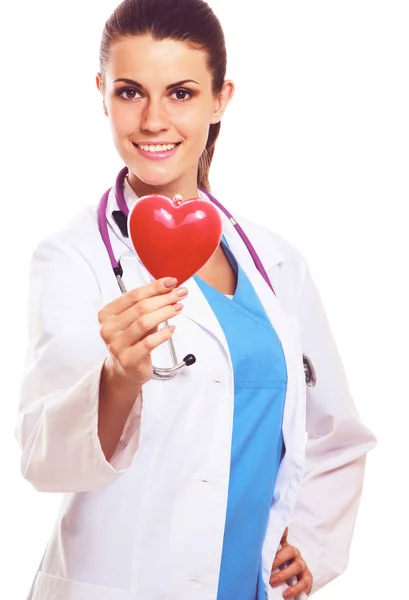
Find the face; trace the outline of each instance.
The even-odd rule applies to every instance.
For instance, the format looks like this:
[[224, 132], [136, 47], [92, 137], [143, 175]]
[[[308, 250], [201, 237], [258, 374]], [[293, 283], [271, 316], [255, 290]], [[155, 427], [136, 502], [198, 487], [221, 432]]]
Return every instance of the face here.
[[186, 43], [169, 39], [156, 41], [149, 36], [132, 36], [115, 43], [111, 46], [109, 62], [105, 74], [105, 86], [100, 75], [97, 76], [97, 84], [103, 96], [105, 112], [109, 118], [117, 151], [129, 170], [131, 184], [138, 193], [148, 193], [151, 187], [163, 194], [168, 188], [176, 193], [196, 195], [198, 162], [206, 144], [210, 125], [219, 122], [234, 90], [232, 82], [226, 82], [220, 94], [215, 95], [212, 90], [212, 76], [207, 64], [207, 56], [202, 50], [194, 49]]

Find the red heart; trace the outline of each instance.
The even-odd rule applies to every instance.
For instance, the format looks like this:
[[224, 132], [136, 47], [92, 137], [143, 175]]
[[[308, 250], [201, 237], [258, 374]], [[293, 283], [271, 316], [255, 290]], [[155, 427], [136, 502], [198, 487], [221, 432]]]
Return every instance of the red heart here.
[[213, 204], [197, 198], [184, 201], [178, 200], [171, 201], [168, 197], [159, 195], [146, 195], [137, 201], [130, 212], [128, 218], [128, 231], [135, 251], [150, 274], [156, 279], [164, 277], [175, 277], [180, 285], [202, 268], [215, 252], [220, 242], [222, 234], [222, 223], [219, 213]]

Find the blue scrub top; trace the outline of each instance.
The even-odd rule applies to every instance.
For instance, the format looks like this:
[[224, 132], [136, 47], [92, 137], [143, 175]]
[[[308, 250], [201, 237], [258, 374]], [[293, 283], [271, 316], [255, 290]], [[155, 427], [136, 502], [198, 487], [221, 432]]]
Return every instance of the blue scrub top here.
[[277, 475], [283, 452], [282, 421], [287, 382], [287, 369], [281, 344], [247, 276], [238, 264], [227, 246], [223, 243], [224, 250], [237, 274], [237, 289], [232, 300], [197, 277], [195, 279], [217, 317], [226, 337], [232, 361], [234, 374], [234, 410], [229, 490], [217, 600], [266, 600], [266, 593], [261, 576], [261, 554], [271, 508]]

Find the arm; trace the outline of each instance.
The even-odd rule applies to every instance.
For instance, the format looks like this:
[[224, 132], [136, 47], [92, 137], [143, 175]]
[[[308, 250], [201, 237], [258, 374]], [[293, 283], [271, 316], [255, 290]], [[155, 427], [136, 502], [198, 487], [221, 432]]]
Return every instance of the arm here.
[[104, 454], [108, 461], [112, 458], [122, 438], [123, 432], [136, 398], [141, 394], [142, 386], [134, 383], [121, 380], [114, 368], [112, 362], [108, 360], [104, 363], [101, 375], [99, 391], [98, 424], [98, 434], [100, 443]]
[[306, 267], [305, 274], [300, 290], [298, 302], [298, 314], [301, 332], [303, 351], [311, 358], [317, 373], [317, 384], [315, 388], [307, 388], [307, 430], [306, 461], [303, 481], [289, 526], [288, 541], [299, 549], [314, 577], [312, 593], [318, 590], [344, 571], [346, 567], [363, 484], [366, 454], [375, 444], [375, 437], [361, 422], [352, 400], [342, 364], [331, 333], [319, 295]]
[[[102, 370], [108, 353], [100, 334], [97, 315], [101, 307], [101, 294], [95, 275], [83, 257], [67, 244], [48, 241], [39, 246], [33, 256], [30, 279], [29, 308], [29, 344], [20, 402], [17, 435], [22, 451], [21, 467], [24, 476], [40, 491], [70, 492], [85, 491], [108, 485], [130, 466], [138, 448], [141, 396], [126, 399], [126, 408], [119, 417], [116, 428], [121, 441], [111, 462], [105, 458], [98, 432], [99, 396]], [[105, 400], [101, 421], [103, 431], [107, 430], [107, 417], [114, 418], [113, 403]], [[110, 439], [108, 454], [112, 454], [114, 442]]]

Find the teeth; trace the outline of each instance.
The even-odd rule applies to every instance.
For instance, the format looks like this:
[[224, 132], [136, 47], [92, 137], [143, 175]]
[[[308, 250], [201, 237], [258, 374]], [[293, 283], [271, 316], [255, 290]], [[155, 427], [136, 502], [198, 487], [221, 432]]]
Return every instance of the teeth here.
[[144, 151], [151, 152], [162, 152], [171, 150], [176, 147], [176, 144], [153, 145], [147, 145], [142, 144], [138, 147]]

